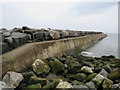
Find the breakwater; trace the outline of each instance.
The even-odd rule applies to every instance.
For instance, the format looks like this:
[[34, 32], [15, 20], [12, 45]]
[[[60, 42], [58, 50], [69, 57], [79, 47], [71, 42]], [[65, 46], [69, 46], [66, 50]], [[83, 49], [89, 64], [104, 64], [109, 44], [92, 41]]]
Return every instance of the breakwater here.
[[72, 55], [80, 53], [80, 51], [84, 50], [88, 48], [92, 45], [100, 40], [105, 37], [107, 36], [104, 34], [92, 34], [94, 35], [90, 35], [79, 37], [70, 38], [58, 40], [48, 41], [42, 42], [28, 43], [21, 46], [0, 56], [0, 58], [2, 58], [0, 65], [2, 68], [2, 75], [4, 75], [8, 70], [17, 71], [15, 72], [20, 72], [24, 70], [30, 66], [35, 60], [35, 59], [39, 58], [39, 59], [51, 57], [56, 57], [64, 55], [62, 54], [68, 55]]

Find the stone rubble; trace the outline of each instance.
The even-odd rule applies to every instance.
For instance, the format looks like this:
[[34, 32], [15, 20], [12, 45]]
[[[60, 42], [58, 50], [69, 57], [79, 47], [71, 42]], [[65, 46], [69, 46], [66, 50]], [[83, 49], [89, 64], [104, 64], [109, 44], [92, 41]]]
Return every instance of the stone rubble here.
[[80, 55], [76, 56], [64, 56], [66, 55], [59, 57], [55, 58], [49, 57], [51, 58], [41, 59], [36, 59], [35, 61], [28, 70], [25, 71], [20, 73], [9, 71], [3, 76], [3, 80], [1, 82], [0, 80], [0, 84], [2, 84], [3, 88], [13, 88], [20, 89], [39, 88], [50, 88], [48, 89], [57, 88], [75, 88], [80, 89], [84, 88], [84, 90], [102, 90], [106, 89], [111, 90], [114, 88], [115, 90], [120, 89], [120, 74], [119, 76], [120, 70], [120, 59], [117, 59], [113, 56], [105, 56], [98, 58], [88, 57]]

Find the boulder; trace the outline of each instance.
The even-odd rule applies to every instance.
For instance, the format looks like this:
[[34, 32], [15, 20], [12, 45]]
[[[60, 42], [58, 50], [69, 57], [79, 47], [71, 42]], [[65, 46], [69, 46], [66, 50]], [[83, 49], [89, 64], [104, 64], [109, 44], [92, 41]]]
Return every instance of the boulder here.
[[4, 82], [11, 88], [16, 88], [19, 84], [24, 78], [23, 78], [22, 74], [10, 71], [8, 71], [3, 78], [3, 82]]
[[86, 80], [87, 81], [89, 81], [93, 79], [97, 74], [98, 73], [93, 73], [89, 75], [88, 76]]
[[86, 79], [87, 77], [88, 76], [84, 73], [79, 73], [75, 74], [72, 74], [68, 75], [68, 78], [72, 80], [77, 80], [81, 82], [82, 81]]
[[49, 82], [46, 82], [48, 83], [44, 86], [42, 87], [44, 88], [46, 88], [49, 89], [47, 88], [51, 89], [56, 88], [56, 86], [60, 83], [58, 82], [62, 79], [55, 79]]
[[75, 79], [72, 83], [72, 85], [83, 85], [85, 84], [76, 80]]
[[96, 67], [96, 69], [95, 67], [93, 71], [96, 73], [99, 73], [102, 69], [102, 67]]
[[33, 70], [36, 74], [40, 74], [47, 73], [50, 71], [50, 67], [43, 61], [39, 59], [37, 59], [32, 65]]
[[120, 79], [120, 74], [119, 76], [120, 72], [120, 68], [118, 68], [113, 70], [108, 74], [108, 78], [112, 80], [116, 80]]
[[29, 71], [21, 73], [23, 75], [24, 79], [23, 81], [26, 83], [27, 83], [31, 76], [37, 76], [33, 73], [35, 72]]
[[9, 31], [5, 31], [7, 32], [3, 32], [3, 36], [5, 37], [9, 37], [11, 34], [11, 32]]
[[116, 90], [120, 89], [120, 83], [116, 83], [118, 84], [113, 84], [111, 88], [112, 89]]
[[4, 42], [8, 44], [10, 49], [10, 50], [14, 48], [14, 45], [12, 37], [6, 37], [4, 40]]
[[8, 86], [7, 86], [5, 82], [1, 81], [0, 82], [0, 90], [2, 90], [7, 89], [5, 90], [12, 88]]
[[83, 66], [81, 69], [81, 71], [86, 72], [84, 73], [89, 73], [89, 74], [93, 73], [92, 69], [91, 68], [87, 66]]
[[60, 60], [55, 59], [50, 61], [50, 65], [52, 68], [52, 72], [57, 74], [63, 72], [64, 70], [64, 64], [59, 61]]
[[29, 84], [35, 84], [40, 83], [43, 87], [47, 82], [48, 81], [44, 78], [42, 78], [31, 76], [29, 80]]
[[64, 57], [59, 57], [58, 59], [62, 62], [64, 63], [66, 60], [66, 58]]
[[49, 73], [46, 78], [47, 80], [60, 79], [66, 79], [62, 76], [59, 76], [55, 74], [51, 73]]
[[70, 73], [76, 73], [79, 69], [79, 62], [75, 60], [71, 59], [72, 60], [66, 60], [66, 62], [65, 62]]
[[78, 73], [76, 74], [76, 78], [78, 81], [82, 81], [86, 79], [87, 77], [87, 75], [83, 73]]
[[108, 72], [110, 72], [112, 70], [110, 66], [111, 65], [105, 65], [103, 68]]
[[90, 90], [97, 90], [94, 83], [92, 82], [88, 82], [85, 84], [89, 89]]
[[41, 87], [41, 84], [39, 83], [35, 84], [29, 85], [23, 89], [27, 89], [25, 90], [29, 89], [35, 89], [33, 88], [38, 89], [42, 88]]
[[85, 85], [73, 85], [73, 89], [74, 88], [78, 89], [76, 88], [84, 90], [89, 90], [89, 88]]
[[108, 89], [112, 87], [113, 81], [109, 80], [111, 79], [105, 78], [104, 79], [104, 80], [102, 84], [102, 86], [105, 90], [107, 88]]
[[0, 55], [4, 53], [9, 51], [10, 49], [8, 44], [3, 42], [0, 42]]
[[97, 75], [91, 80], [95, 85], [97, 87], [98, 89], [98, 87], [103, 81], [105, 77], [99, 74]]
[[14, 47], [18, 47], [18, 46], [28, 42], [28, 38], [29, 38], [27, 34], [24, 33], [14, 32], [11, 34], [12, 40], [13, 38]]
[[69, 83], [65, 81], [60, 80], [58, 86], [57, 84], [56, 88], [73, 88], [73, 86]]
[[105, 69], [102, 69], [99, 74], [104, 75], [102, 76], [107, 77], [108, 73]]

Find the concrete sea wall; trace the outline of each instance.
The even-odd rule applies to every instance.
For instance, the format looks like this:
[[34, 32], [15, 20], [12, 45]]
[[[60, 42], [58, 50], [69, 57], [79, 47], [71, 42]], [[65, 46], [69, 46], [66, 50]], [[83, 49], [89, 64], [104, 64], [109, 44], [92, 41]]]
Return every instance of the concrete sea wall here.
[[6, 72], [10, 70], [13, 71], [20, 72], [26, 69], [31, 66], [31, 65], [35, 60], [37, 58], [41, 59], [51, 57], [56, 57], [64, 55], [62, 54], [68, 55], [72, 55], [80, 53], [80, 51], [84, 50], [88, 48], [99, 41], [100, 40], [105, 37], [106, 37], [106, 34], [92, 34], [94, 35], [81, 36], [79, 37], [69, 38], [57, 40], [48, 41], [42, 42], [28, 43], [10, 51], [0, 56], [1, 60], [0, 61], [0, 67], [2, 67], [2, 74], [1, 76], [5, 74]]

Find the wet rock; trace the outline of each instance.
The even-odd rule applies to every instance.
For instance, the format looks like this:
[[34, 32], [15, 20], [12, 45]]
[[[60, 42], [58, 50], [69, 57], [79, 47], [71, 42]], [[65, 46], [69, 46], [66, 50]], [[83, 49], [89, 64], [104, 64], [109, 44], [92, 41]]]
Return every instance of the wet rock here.
[[12, 88], [16, 88], [19, 84], [24, 78], [23, 77], [20, 73], [12, 72], [13, 71], [8, 71], [3, 78], [3, 80], [8, 86]]
[[90, 90], [97, 90], [94, 83], [92, 82], [88, 82], [85, 84], [89, 89]]
[[36, 74], [40, 74], [47, 73], [50, 71], [50, 67], [43, 61], [39, 59], [37, 59], [33, 64], [32, 66], [33, 70]]
[[108, 74], [108, 78], [112, 80], [116, 80], [120, 79], [120, 74], [119, 76], [120, 72], [120, 68], [118, 68], [113, 70]]
[[48, 81], [44, 78], [42, 78], [31, 76], [29, 80], [29, 84], [35, 84], [40, 83], [43, 87], [47, 82]]
[[35, 89], [33, 88], [37, 89], [40, 89], [41, 88], [41, 84], [40, 83], [29, 85], [23, 89]]
[[104, 75], [102, 76], [107, 77], [108, 73], [108, 72], [103, 69], [102, 69], [99, 74]]
[[60, 73], [64, 71], [64, 66], [59, 60], [55, 59], [52, 61], [51, 59], [50, 64], [50, 65], [52, 68], [53, 73], [57, 73], [56, 74]]
[[65, 81], [60, 80], [59, 84], [55, 87], [58, 88], [73, 88], [73, 86], [69, 83]]
[[105, 90], [107, 88], [108, 89], [112, 87], [113, 81], [109, 80], [111, 79], [105, 78], [102, 84], [102, 86]]
[[95, 85], [97, 87], [98, 89], [98, 87], [103, 81], [105, 77], [99, 74], [97, 75], [91, 80]]
[[83, 66], [81, 69], [83, 72], [91, 74], [89, 73], [93, 73], [92, 69], [91, 68], [87, 66]]
[[97, 74], [98, 73], [93, 73], [91, 74], [87, 77], [86, 81], [89, 81], [93, 79]]
[[111, 55], [107, 57], [110, 58], [115, 59], [115, 56]]

